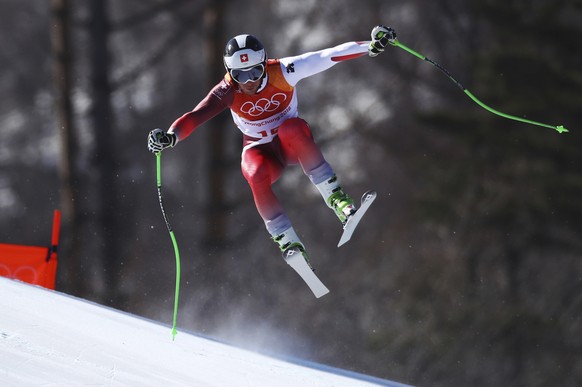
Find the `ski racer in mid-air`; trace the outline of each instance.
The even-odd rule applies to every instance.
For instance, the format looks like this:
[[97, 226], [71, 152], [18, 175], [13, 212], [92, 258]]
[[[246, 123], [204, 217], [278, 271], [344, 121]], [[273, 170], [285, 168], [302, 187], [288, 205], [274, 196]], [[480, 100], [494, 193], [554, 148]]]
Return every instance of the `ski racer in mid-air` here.
[[272, 185], [281, 175], [287, 165], [300, 164], [304, 172], [319, 191], [328, 207], [332, 209], [344, 225], [357, 210], [354, 200], [344, 192], [332, 168], [325, 159], [314, 139], [308, 123], [299, 117], [296, 86], [300, 80], [324, 71], [341, 62], [367, 55], [374, 57], [383, 51], [388, 44], [396, 39], [396, 32], [391, 28], [380, 25], [373, 28], [371, 33], [372, 41], [343, 43], [337, 46], [305, 54], [277, 59], [268, 59], [265, 49], [256, 37], [247, 34], [235, 36], [226, 43], [223, 59], [227, 71], [224, 77], [193, 110], [178, 118], [166, 132], [160, 129], [151, 130], [148, 137], [148, 149], [155, 153], [174, 146], [188, 137], [201, 125], [226, 109], [230, 109], [234, 123], [243, 134], [243, 145], [241, 159], [242, 172], [251, 189], [257, 209], [269, 233], [285, 256], [291, 252], [301, 253], [309, 264], [309, 259], [304, 245], [300, 240], [282, 206], [272, 189]]

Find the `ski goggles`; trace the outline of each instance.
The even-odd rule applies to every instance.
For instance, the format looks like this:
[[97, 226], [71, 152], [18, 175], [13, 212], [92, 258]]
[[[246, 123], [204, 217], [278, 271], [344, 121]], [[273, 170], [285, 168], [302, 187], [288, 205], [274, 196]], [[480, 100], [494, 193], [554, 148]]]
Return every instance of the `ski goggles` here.
[[229, 71], [231, 76], [233, 80], [240, 84], [245, 84], [249, 82], [253, 82], [259, 80], [263, 76], [265, 71], [265, 67], [263, 64], [259, 64], [250, 68], [244, 69], [232, 69]]

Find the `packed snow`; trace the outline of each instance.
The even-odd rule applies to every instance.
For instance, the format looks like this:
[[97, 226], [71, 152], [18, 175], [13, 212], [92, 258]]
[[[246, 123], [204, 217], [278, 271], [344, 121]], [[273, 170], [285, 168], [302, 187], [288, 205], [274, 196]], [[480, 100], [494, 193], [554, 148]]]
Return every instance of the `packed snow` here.
[[136, 386], [257, 387], [264, 386], [291, 387], [324, 386], [328, 387], [383, 386], [403, 387], [404, 385], [310, 362], [278, 359], [238, 348], [181, 330], [173, 341], [170, 327], [57, 292], [0, 277], [0, 385], [5, 387], [14, 386]]

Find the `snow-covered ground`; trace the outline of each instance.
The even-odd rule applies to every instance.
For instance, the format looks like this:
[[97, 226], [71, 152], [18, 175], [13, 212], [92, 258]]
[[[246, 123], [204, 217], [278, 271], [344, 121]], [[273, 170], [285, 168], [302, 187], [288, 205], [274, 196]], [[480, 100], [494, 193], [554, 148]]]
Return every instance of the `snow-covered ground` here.
[[0, 277], [0, 386], [129, 386], [260, 387], [301, 387], [324, 386], [328, 387], [383, 386], [401, 387], [405, 385], [308, 362], [280, 360], [238, 348], [203, 337], [180, 331], [173, 342], [170, 328], [154, 322], [56, 292]]

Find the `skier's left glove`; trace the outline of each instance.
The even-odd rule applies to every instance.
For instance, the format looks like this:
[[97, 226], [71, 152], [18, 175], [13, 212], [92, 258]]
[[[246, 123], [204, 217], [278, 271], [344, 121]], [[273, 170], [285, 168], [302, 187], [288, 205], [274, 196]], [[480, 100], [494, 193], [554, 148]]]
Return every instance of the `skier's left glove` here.
[[177, 142], [177, 138], [175, 134], [171, 133], [166, 133], [161, 129], [158, 128], [151, 131], [148, 136], [148, 148], [151, 152], [156, 153], [160, 152], [164, 149], [169, 147], [173, 147]]
[[393, 43], [397, 38], [395, 30], [392, 28], [381, 25], [377, 25], [379, 26], [374, 27], [371, 33], [372, 40], [368, 47], [368, 52], [369, 56], [374, 57], [378, 55], [383, 52], [385, 48], [389, 43]]

